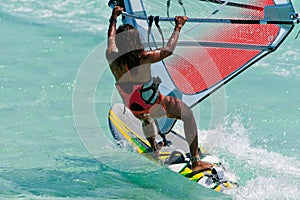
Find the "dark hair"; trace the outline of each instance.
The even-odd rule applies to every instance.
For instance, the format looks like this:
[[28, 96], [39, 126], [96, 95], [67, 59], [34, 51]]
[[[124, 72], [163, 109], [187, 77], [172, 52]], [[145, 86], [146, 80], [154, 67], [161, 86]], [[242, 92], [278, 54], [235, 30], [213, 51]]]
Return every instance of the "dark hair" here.
[[140, 39], [138, 30], [133, 27], [133, 26], [129, 24], [124, 24], [126, 25], [120, 25], [117, 30], [116, 33], [117, 33], [115, 41], [116, 41], [116, 45], [118, 49], [121, 56], [117, 59], [119, 65], [123, 65], [127, 64], [128, 70], [131, 70], [131, 74], [136, 75], [137, 71], [136, 72], [137, 68], [133, 71], [132, 69], [140, 65], [140, 54], [143, 50], [143, 46]]

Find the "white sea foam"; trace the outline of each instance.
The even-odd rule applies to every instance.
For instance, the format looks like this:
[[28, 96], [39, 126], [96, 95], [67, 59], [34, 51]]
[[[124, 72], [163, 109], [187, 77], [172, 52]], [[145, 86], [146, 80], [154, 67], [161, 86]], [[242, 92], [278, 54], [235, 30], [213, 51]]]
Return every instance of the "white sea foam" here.
[[[260, 199], [273, 199], [277, 200], [286, 199], [297, 199], [300, 195], [300, 185], [299, 181], [300, 177], [300, 162], [295, 158], [286, 156], [276, 152], [271, 152], [261, 147], [256, 147], [252, 145], [250, 138], [251, 133], [249, 131], [243, 124], [240, 118], [241, 117], [229, 115], [225, 120], [225, 124], [221, 125], [214, 129], [206, 130], [199, 130], [199, 141], [203, 146], [205, 150], [207, 150], [213, 154], [217, 154], [222, 160], [223, 164], [228, 167], [228, 170], [239, 176], [241, 180], [241, 185], [235, 190], [226, 191], [236, 199], [249, 199], [253, 200]], [[178, 123], [175, 127], [178, 132], [183, 131], [183, 127], [182, 123]]]
[[290, 42], [290, 45], [285, 48], [283, 52], [280, 48], [277, 53], [276, 51], [276, 56], [274, 56], [275, 62], [273, 61], [270, 63], [274, 63], [268, 66], [269, 67], [273, 70], [273, 74], [275, 74], [284, 77], [292, 77], [294, 76], [299, 77], [300, 75], [300, 50], [295, 48], [294, 47], [294, 40], [292, 44], [291, 42], [291, 38], [290, 37], [288, 41], [287, 39], [287, 46]]
[[[289, 77], [293, 75], [297, 76], [298, 78], [300, 75], [300, 65], [295, 65], [291, 66], [286, 64], [282, 66], [278, 66], [274, 67], [274, 69], [273, 73], [277, 75], [285, 77]], [[283, 67], [284, 66], [286, 67]]]
[[[239, 117], [228, 117], [222, 132], [219, 145], [219, 151], [223, 152], [224, 162], [234, 168], [235, 173], [241, 174], [244, 184], [235, 191], [229, 191], [237, 199], [297, 199], [300, 195], [300, 187], [299, 183], [300, 173], [300, 162], [295, 158], [283, 155], [277, 152], [270, 152], [267, 150], [260, 147], [254, 147], [251, 142], [249, 135], [250, 135], [249, 131], [245, 128]], [[238, 163], [235, 167], [233, 163]], [[219, 127], [217, 131], [221, 131]], [[234, 160], [229, 160], [230, 158]]]
[[261, 199], [260, 200], [266, 199], [279, 200], [294, 200], [299, 199], [300, 193], [299, 183], [298, 183], [294, 181], [290, 181], [285, 177], [268, 177], [260, 176], [258, 177], [247, 181], [246, 185], [241, 187], [237, 189], [235, 196], [234, 194], [234, 199], [238, 200], [242, 199], [253, 200]]
[[247, 130], [237, 118], [225, 132], [222, 143], [221, 143], [223, 148], [233, 155], [238, 159], [247, 161], [250, 165], [256, 166], [262, 169], [274, 170], [278, 173], [288, 174], [294, 176], [300, 177], [300, 162], [296, 160], [296, 158], [285, 156], [279, 153], [275, 152], [270, 152], [265, 149], [258, 147], [253, 147], [249, 138]]

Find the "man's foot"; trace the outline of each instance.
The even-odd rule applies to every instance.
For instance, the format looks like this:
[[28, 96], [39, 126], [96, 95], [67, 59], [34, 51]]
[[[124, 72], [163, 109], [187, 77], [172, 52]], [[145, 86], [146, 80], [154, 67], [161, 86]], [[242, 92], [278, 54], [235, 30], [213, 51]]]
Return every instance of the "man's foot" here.
[[153, 157], [156, 159], [160, 158], [159, 157], [159, 152], [162, 148], [164, 145], [163, 141], [157, 142], [155, 140], [154, 147], [155, 145], [155, 149], [153, 149]]
[[156, 151], [160, 151], [163, 146], [164, 146], [164, 142], [162, 141], [158, 142], [155, 142], [155, 147]]
[[192, 156], [190, 161], [191, 161], [192, 166], [192, 170], [195, 171], [199, 171], [203, 170], [212, 169], [213, 167], [214, 166], [210, 163], [205, 162], [201, 161], [201, 159], [199, 155], [195, 156]]
[[163, 141], [158, 142], [154, 141], [154, 145], [152, 147], [151, 145], [152, 152], [148, 152], [150, 153], [148, 155], [153, 158], [157, 160], [159, 157], [159, 152], [164, 145]]
[[200, 171], [210, 169], [214, 168], [212, 167], [214, 166], [210, 163], [204, 162], [200, 160], [199, 161], [193, 162], [192, 163], [192, 171]]

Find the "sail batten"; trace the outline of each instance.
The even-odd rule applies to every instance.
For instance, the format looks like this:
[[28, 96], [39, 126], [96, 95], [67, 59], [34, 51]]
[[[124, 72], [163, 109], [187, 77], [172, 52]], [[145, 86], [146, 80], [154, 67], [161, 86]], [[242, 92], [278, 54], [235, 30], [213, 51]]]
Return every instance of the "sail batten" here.
[[[259, 50], [263, 50], [267, 49], [271, 52], [274, 48], [271, 46], [258, 45], [246, 44], [233, 43], [215, 42], [197, 41], [189, 40], [191, 41], [180, 41], [177, 43], [177, 47], [188, 47], [186, 48], [197, 46], [214, 47], [227, 48], [246, 49]], [[168, 42], [166, 40], [163, 44], [163, 42], [155, 42], [149, 43], [151, 47], [162, 46]], [[144, 43], [144, 45], [148, 45], [148, 43]]]

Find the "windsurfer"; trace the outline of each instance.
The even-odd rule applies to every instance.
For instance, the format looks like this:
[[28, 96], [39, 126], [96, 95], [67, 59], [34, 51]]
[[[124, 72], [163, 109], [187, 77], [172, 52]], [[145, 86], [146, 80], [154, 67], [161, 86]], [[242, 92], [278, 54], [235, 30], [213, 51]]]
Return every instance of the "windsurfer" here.
[[179, 34], [187, 19], [187, 16], [175, 16], [175, 27], [166, 47], [160, 49], [150, 50], [144, 50], [143, 46], [140, 39], [138, 30], [128, 24], [120, 26], [116, 29], [117, 17], [122, 14], [123, 8], [117, 6], [113, 9], [109, 24], [106, 57], [116, 81], [116, 86], [125, 103], [130, 109], [134, 115], [142, 121], [144, 134], [151, 145], [152, 151], [157, 153], [160, 147], [156, 144], [154, 132], [155, 128], [155, 124], [153, 119], [165, 116], [182, 120], [184, 123], [184, 129], [187, 141], [189, 145], [191, 154], [191, 160], [192, 170], [195, 171], [212, 168], [212, 164], [201, 161], [200, 155], [201, 153], [198, 148], [198, 135], [196, 123], [191, 109], [183, 102], [179, 99], [171, 96], [163, 96], [158, 90], [158, 86], [161, 80], [157, 77], [151, 77], [151, 64], [158, 62], [171, 55], [175, 48], [179, 37]]

